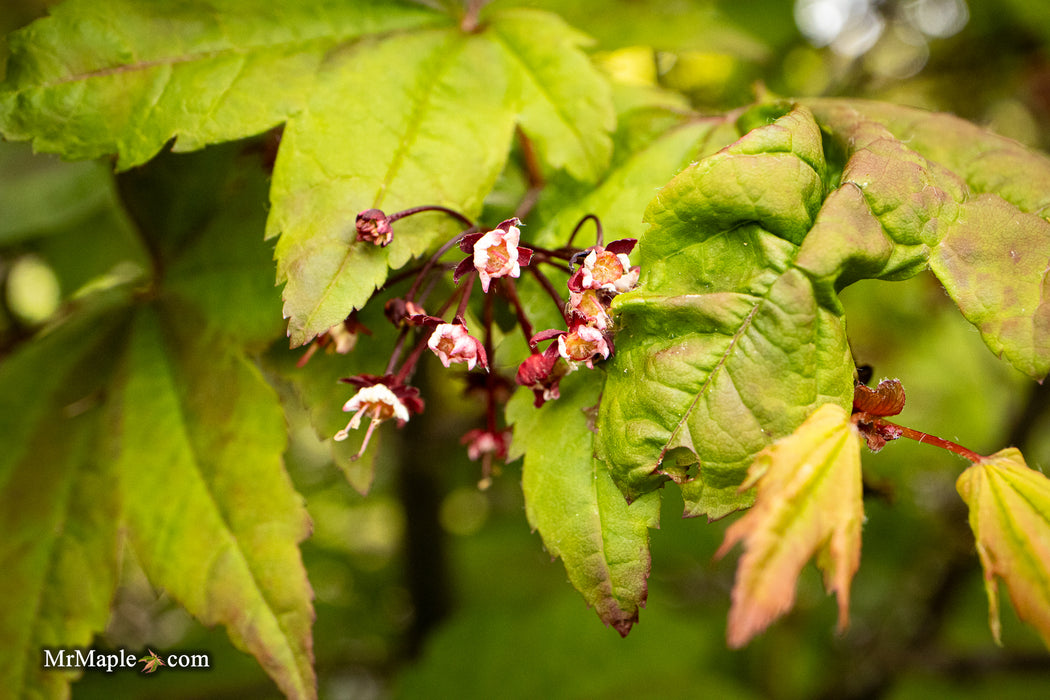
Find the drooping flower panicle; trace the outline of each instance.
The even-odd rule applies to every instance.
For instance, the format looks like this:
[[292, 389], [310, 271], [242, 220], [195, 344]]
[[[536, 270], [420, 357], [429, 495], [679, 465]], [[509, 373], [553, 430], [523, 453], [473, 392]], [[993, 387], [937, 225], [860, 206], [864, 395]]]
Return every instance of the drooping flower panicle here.
[[[621, 239], [604, 246], [601, 223], [593, 213], [582, 218], [565, 246], [552, 250], [521, 246], [521, 221], [516, 217], [506, 219], [490, 230], [481, 230], [466, 216], [442, 206], [424, 205], [389, 214], [375, 208], [360, 212], [355, 222], [358, 241], [386, 247], [393, 239], [392, 224], [402, 218], [429, 210], [453, 216], [467, 227], [465, 233], [442, 244], [414, 273], [414, 280], [405, 294], [388, 299], [383, 312], [399, 332], [385, 375], [360, 375], [342, 380], [359, 388], [356, 394], [344, 403], [343, 410], [353, 414], [345, 427], [334, 435], [336, 441], [346, 440], [366, 417], [370, 421], [355, 460], [363, 454], [377, 425], [392, 419], [401, 426], [424, 408], [417, 389], [405, 384], [426, 351], [432, 351], [446, 368], [455, 363], [466, 363], [468, 371], [480, 366], [486, 373], [468, 373], [468, 394], [481, 396], [486, 402], [486, 428], [469, 431], [463, 440], [471, 460], [482, 460], [481, 489], [490, 484], [494, 460], [505, 460], [511, 431], [497, 429], [496, 410], [509, 399], [512, 384], [489, 366], [493, 345], [495, 295], [486, 296], [481, 337], [471, 334], [464, 321], [471, 299], [473, 276], [437, 308], [437, 315], [428, 315], [422, 305], [431, 291], [438, 288], [431, 272], [444, 270], [443, 257], [454, 245], [467, 255], [453, 270], [453, 283], [474, 272], [485, 294], [493, 290], [493, 280], [503, 280], [498, 295], [509, 302], [528, 341], [532, 353], [518, 366], [514, 383], [532, 390], [536, 407], [560, 397], [559, 380], [582, 365], [588, 368], [614, 354], [612, 306], [614, 297], [637, 286], [640, 268], [631, 266], [629, 256], [637, 240]], [[568, 302], [540, 269], [531, 270], [540, 286], [557, 304], [567, 327], [535, 332], [513, 282], [533, 261], [568, 271]], [[334, 327], [324, 340], [340, 351], [351, 348], [357, 326]], [[582, 225], [592, 219], [596, 227], [595, 245], [579, 251], [571, 243]], [[446, 311], [458, 302], [452, 321], [445, 321]], [[405, 343], [414, 343], [404, 360], [400, 359]], [[547, 341], [545, 350], [536, 346]], [[402, 275], [387, 284], [398, 283]]]

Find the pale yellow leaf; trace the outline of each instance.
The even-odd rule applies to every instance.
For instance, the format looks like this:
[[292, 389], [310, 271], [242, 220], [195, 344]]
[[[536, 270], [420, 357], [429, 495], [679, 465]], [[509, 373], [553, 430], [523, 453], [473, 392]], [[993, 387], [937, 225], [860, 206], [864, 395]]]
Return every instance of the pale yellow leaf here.
[[985, 585], [989, 601], [989, 622], [997, 644], [1001, 641], [997, 580], [1005, 581], [1012, 602], [1019, 617], [1036, 628], [1046, 644], [1050, 647], [1050, 479], [1027, 466], [1021, 453], [1014, 447], [1000, 451], [971, 466], [957, 480], [957, 489], [970, 510], [970, 524], [976, 538], [976, 545], [985, 576]]
[[741, 647], [794, 605], [797, 578], [806, 562], [815, 555], [829, 593], [834, 592], [838, 598], [840, 632], [847, 626], [851, 580], [859, 566], [863, 513], [860, 453], [861, 440], [846, 411], [835, 404], [824, 404], [793, 433], [762, 451], [751, 466], [743, 488], [757, 487], [756, 504], [727, 530], [724, 542], [716, 555], [720, 557], [742, 540], [746, 550], [739, 561], [726, 636], [730, 647]]

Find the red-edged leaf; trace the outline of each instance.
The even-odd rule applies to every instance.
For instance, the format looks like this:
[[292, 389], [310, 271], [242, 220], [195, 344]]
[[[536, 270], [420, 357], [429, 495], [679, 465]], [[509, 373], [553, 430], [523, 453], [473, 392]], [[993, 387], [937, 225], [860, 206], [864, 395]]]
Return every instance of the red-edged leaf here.
[[755, 506], [728, 528], [724, 542], [715, 556], [720, 557], [742, 540], [746, 550], [740, 560], [733, 592], [727, 635], [730, 646], [741, 647], [794, 605], [796, 581], [805, 563], [815, 554], [828, 591], [837, 593], [840, 631], [847, 627], [850, 584], [859, 565], [863, 511], [859, 437], [846, 412], [835, 404], [824, 404], [792, 434], [759, 453], [742, 488], [758, 485]]

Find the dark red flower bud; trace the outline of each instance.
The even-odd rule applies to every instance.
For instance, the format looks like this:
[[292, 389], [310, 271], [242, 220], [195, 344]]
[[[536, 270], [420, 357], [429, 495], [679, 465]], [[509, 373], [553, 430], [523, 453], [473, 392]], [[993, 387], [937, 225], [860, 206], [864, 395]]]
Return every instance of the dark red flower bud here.
[[393, 235], [392, 227], [388, 218], [380, 209], [368, 209], [358, 214], [356, 220], [357, 241], [370, 243], [383, 247], [387, 246], [392, 241]]

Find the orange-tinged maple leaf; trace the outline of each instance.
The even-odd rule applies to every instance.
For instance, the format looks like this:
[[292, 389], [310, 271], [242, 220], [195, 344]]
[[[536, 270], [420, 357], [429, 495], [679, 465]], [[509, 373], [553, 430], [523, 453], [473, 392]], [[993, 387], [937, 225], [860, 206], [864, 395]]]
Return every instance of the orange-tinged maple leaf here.
[[863, 515], [860, 451], [861, 439], [845, 410], [834, 404], [824, 404], [791, 435], [766, 448], [754, 459], [741, 490], [757, 485], [756, 504], [729, 528], [716, 557], [721, 557], [738, 542], [743, 541], [745, 550], [738, 564], [727, 631], [728, 645], [740, 648], [793, 606], [797, 579], [805, 563], [816, 554], [818, 568], [823, 572], [826, 590], [837, 594], [840, 632], [848, 625], [850, 583], [859, 566]]
[[152, 649], [149, 650], [149, 655], [137, 660], [146, 663], [141, 673], [153, 673], [159, 666], [166, 666], [163, 662]]
[[1050, 648], [1050, 479], [1027, 466], [1020, 452], [1015, 447], [1000, 451], [971, 466], [957, 480], [957, 489], [970, 510], [969, 520], [976, 539], [976, 547], [985, 574], [985, 586], [989, 602], [989, 623], [996, 642], [1001, 643], [997, 578], [1004, 580], [1018, 617], [1036, 628], [1046, 644]]

